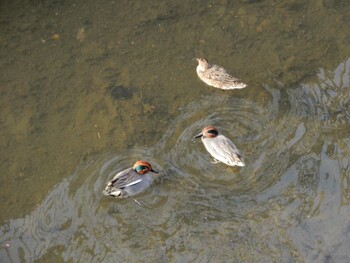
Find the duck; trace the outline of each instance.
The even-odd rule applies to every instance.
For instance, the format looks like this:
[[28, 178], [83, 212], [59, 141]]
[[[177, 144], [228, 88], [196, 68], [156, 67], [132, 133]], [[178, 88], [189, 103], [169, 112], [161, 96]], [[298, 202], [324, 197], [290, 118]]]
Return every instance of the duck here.
[[217, 128], [213, 126], [208, 126], [203, 129], [201, 133], [195, 136], [195, 138], [201, 138], [202, 141], [206, 149], [212, 156], [217, 162], [221, 162], [229, 166], [238, 166], [242, 167], [245, 166], [242, 156], [240, 152], [237, 148], [232, 141], [225, 136], [219, 133]]
[[210, 86], [224, 90], [242, 89], [248, 86], [238, 78], [231, 76], [224, 68], [214, 64], [209, 64], [208, 60], [204, 58], [197, 58], [198, 64], [196, 71], [199, 78], [205, 83]]
[[119, 198], [124, 198], [136, 195], [144, 191], [149, 188], [152, 184], [156, 177], [153, 173], [158, 174], [158, 172], [153, 169], [150, 163], [146, 161], [138, 160], [133, 166], [122, 171], [116, 174], [113, 179], [107, 182], [107, 186], [103, 192], [104, 195]]

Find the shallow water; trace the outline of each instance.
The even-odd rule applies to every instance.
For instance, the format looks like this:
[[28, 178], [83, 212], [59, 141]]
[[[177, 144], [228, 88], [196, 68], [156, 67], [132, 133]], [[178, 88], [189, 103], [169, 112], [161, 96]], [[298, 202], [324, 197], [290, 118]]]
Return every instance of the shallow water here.
[[[67, 1], [2, 2], [0, 10], [1, 116], [0, 123], [1, 171], [0, 258], [3, 262], [218, 262], [350, 262], [350, 232], [350, 175], [349, 171], [350, 149], [349, 125], [350, 121], [350, 39], [348, 33], [350, 4], [346, 1], [295, 1], [240, 1], [156, 3], [149, 1], [86, 1], [82, 3]], [[104, 197], [101, 193], [107, 180], [139, 158], [149, 160], [162, 175], [152, 188], [137, 197], [121, 200]], [[243, 154], [246, 166], [241, 169], [213, 163], [201, 142], [192, 138], [207, 124], [215, 125], [236, 144]], [[249, 84], [247, 89], [221, 92], [198, 81], [195, 71], [197, 56], [205, 56], [211, 61], [223, 66]]]

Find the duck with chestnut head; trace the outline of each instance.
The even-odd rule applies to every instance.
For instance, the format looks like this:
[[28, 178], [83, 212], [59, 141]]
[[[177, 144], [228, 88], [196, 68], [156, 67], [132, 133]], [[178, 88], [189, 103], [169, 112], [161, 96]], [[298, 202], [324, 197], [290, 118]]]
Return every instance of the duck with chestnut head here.
[[242, 156], [240, 152], [230, 139], [223, 135], [219, 133], [217, 128], [213, 126], [208, 126], [203, 129], [201, 133], [195, 136], [195, 138], [201, 138], [202, 141], [206, 149], [214, 158], [216, 160], [230, 166], [245, 166]]
[[159, 173], [152, 169], [151, 164], [145, 161], [137, 161], [133, 166], [122, 171], [115, 175], [113, 179], [107, 182], [107, 186], [103, 192], [104, 195], [120, 198], [122, 198], [136, 195], [144, 191], [150, 187], [156, 177], [153, 173]]

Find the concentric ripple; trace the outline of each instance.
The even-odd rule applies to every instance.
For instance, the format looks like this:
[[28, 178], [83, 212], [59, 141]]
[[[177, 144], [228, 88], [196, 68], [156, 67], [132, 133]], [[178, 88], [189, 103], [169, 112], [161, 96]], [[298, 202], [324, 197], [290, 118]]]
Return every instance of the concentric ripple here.
[[[278, 179], [280, 174], [276, 173], [272, 176], [265, 176], [266, 172], [270, 174], [271, 165], [282, 171], [286, 165], [282, 163], [274, 164], [275, 155], [279, 154], [279, 158], [283, 155], [279, 143], [289, 137], [298, 129], [297, 121], [293, 131], [293, 122], [292, 118], [282, 119], [277, 118], [280, 95], [279, 91], [266, 87], [265, 95], [270, 99], [268, 103], [264, 102], [259, 104], [252, 100], [236, 98], [232, 96], [218, 95], [203, 98], [198, 102], [192, 103], [182, 110], [182, 114], [174, 121], [172, 126], [156, 147], [167, 153], [168, 161], [183, 171], [187, 179], [203, 184], [210, 182], [209, 188], [218, 190], [222, 193], [226, 191], [240, 195], [247, 195], [262, 191], [275, 181], [275, 175]], [[213, 159], [206, 151], [200, 139], [194, 139], [194, 136], [201, 132], [202, 128], [209, 125], [215, 125], [220, 132], [232, 140], [241, 151], [246, 164], [245, 168], [229, 167], [221, 163], [213, 164]]]
[[[0, 227], [0, 258], [5, 262], [55, 261], [55, 257], [65, 261], [86, 262], [142, 261], [147, 262], [231, 262], [233, 257], [242, 262], [254, 262], [258, 258], [265, 262], [306, 261], [327, 261], [331, 254], [337, 262], [349, 261], [350, 195], [350, 163], [349, 116], [350, 94], [349, 90], [350, 62], [349, 58], [333, 72], [320, 71], [319, 82], [302, 84], [283, 92], [268, 86], [261, 87], [262, 92], [255, 97], [238, 98], [231, 93], [219, 93], [201, 98], [183, 108], [156, 145], [151, 148], [139, 148], [116, 153], [107, 153], [92, 159], [78, 167], [74, 173], [53, 188], [37, 208], [23, 218], [13, 219]], [[103, 196], [102, 191], [106, 182], [122, 169], [131, 166], [139, 157], [148, 160], [156, 170], [160, 171], [161, 177], [149, 190], [135, 198], [117, 200]], [[220, 132], [232, 140], [242, 152], [246, 164], [244, 168], [230, 167], [220, 163], [213, 164], [201, 141], [193, 138], [207, 125], [216, 125]]]
[[[106, 182], [122, 169], [130, 166], [141, 157], [148, 160], [152, 165], [154, 169], [159, 171], [161, 176], [164, 175], [163, 165], [154, 158], [151, 149], [132, 149], [118, 154], [110, 153], [91, 160], [78, 168], [75, 173], [56, 186], [47, 196], [38, 208], [24, 218], [13, 220], [7, 225], [1, 227], [0, 231], [1, 235], [0, 244], [7, 247], [6, 250], [0, 250], [1, 258], [9, 261], [22, 262], [24, 258], [34, 260], [38, 259], [50, 250], [61, 246], [65, 247], [62, 256], [66, 260], [80, 261], [91, 257], [91, 252], [96, 255], [92, 258], [100, 262], [107, 254], [111, 245], [127, 238], [134, 227], [135, 220], [147, 220], [147, 213], [154, 214], [160, 208], [168, 203], [168, 195], [161, 191], [161, 180], [150, 189], [136, 199], [117, 200], [101, 195]], [[137, 216], [141, 212], [146, 215], [142, 219]], [[128, 217], [135, 218], [133, 222], [128, 222]], [[126, 212], [127, 218], [123, 217]], [[127, 242], [123, 244], [127, 247]], [[22, 251], [19, 255], [18, 251]]]

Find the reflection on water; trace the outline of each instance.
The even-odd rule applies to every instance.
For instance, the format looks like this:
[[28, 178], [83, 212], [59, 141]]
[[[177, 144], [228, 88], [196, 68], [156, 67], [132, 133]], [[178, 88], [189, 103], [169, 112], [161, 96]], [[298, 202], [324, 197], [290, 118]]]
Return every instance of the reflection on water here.
[[[349, 262], [350, 196], [349, 180], [350, 141], [348, 136], [350, 95], [349, 91], [350, 59], [346, 59], [332, 72], [320, 69], [317, 82], [303, 83], [297, 88], [280, 91], [266, 85], [262, 89], [263, 102], [257, 102], [253, 99], [229, 96], [225, 93], [205, 96], [181, 109], [181, 113], [173, 121], [159, 142], [155, 146], [105, 154], [91, 159], [77, 169], [75, 173], [55, 186], [37, 208], [25, 217], [11, 220], [0, 227], [0, 257], [6, 262], [34, 261], [60, 259], [76, 262], [98, 262], [133, 261], [156, 262], [168, 261], [189, 262], [231, 262], [233, 257], [238, 262], [299, 262]], [[105, 182], [121, 169], [129, 166], [140, 156], [150, 161], [164, 176], [153, 187], [137, 198], [139, 204], [131, 199], [117, 200], [101, 195]], [[246, 161], [246, 167], [234, 168], [221, 164], [211, 164], [211, 159], [200, 141], [192, 138], [207, 124], [215, 125], [241, 149]]]

